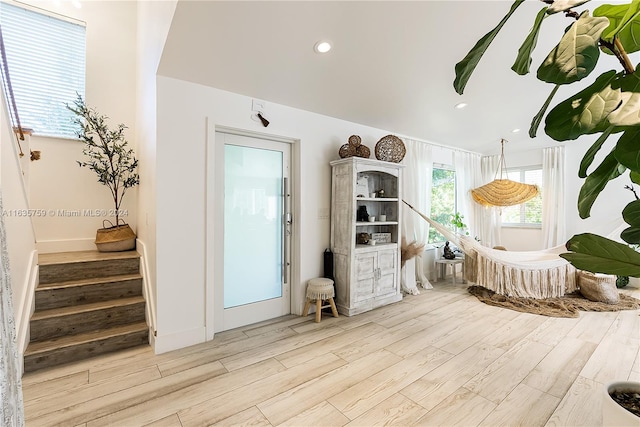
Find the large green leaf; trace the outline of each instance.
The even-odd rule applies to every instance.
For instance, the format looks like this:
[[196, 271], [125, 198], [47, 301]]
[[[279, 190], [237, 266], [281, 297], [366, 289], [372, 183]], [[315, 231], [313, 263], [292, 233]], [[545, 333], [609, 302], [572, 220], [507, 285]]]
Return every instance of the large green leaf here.
[[630, 178], [632, 182], [636, 184], [640, 184], [640, 173], [632, 171], [630, 173]]
[[589, 217], [591, 208], [600, 193], [609, 181], [616, 178], [621, 174], [618, 161], [615, 158], [613, 149], [605, 158], [602, 162], [585, 180], [579, 194], [578, 201], [578, 209], [580, 217], [584, 219]]
[[629, 227], [622, 231], [622, 232], [620, 236], [624, 241], [630, 244], [640, 244], [640, 227]]
[[535, 138], [537, 133], [538, 128], [549, 106], [551, 101], [555, 95], [560, 86], [561, 85], [555, 85], [551, 92], [542, 106], [538, 113], [534, 116], [530, 125], [529, 134], [530, 138]]
[[640, 227], [640, 200], [634, 200], [625, 207], [622, 212], [622, 216], [626, 223], [633, 227]]
[[[630, 4], [614, 5], [606, 4], [594, 9], [593, 16], [604, 17], [609, 18], [609, 25], [603, 32], [601, 36], [604, 40], [612, 42], [615, 36], [621, 42], [624, 48], [627, 53], [632, 53], [640, 50], [640, 0], [633, 0]], [[608, 55], [613, 53], [608, 49], [603, 49]]]
[[612, 70], [600, 75], [593, 84], [557, 105], [550, 111], [545, 120], [545, 132], [552, 138], [559, 141], [573, 140], [584, 134], [605, 131], [609, 126], [607, 116], [619, 106], [621, 98], [620, 89], [613, 89], [611, 85], [616, 76], [616, 72]]
[[640, 277], [640, 254], [628, 246], [594, 234], [588, 233], [573, 236], [567, 243], [567, 249], [573, 252], [560, 254], [561, 257], [567, 260], [578, 269], [584, 270], [596, 273], [600, 273], [625, 276]]
[[608, 119], [610, 123], [619, 126], [634, 126], [640, 124], [640, 73], [618, 75], [616, 79], [611, 84], [611, 88], [615, 90], [620, 90], [621, 94], [621, 103], [619, 107], [609, 115]]
[[547, 14], [546, 12], [548, 8], [546, 6], [540, 10], [535, 19], [533, 27], [518, 51], [518, 55], [511, 69], [521, 76], [529, 73], [532, 60], [531, 58], [531, 54], [535, 48], [542, 23]]
[[560, 84], [569, 84], [580, 80], [588, 75], [596, 66], [600, 53], [598, 42], [601, 34], [608, 24], [607, 18], [601, 17], [591, 17], [586, 10], [581, 14], [579, 19], [571, 25], [569, 29], [563, 36], [559, 43], [550, 53], [538, 69], [537, 74], [538, 79], [549, 83]]
[[626, 130], [617, 142], [615, 150], [615, 156], [618, 162], [631, 170], [635, 172], [640, 172], [640, 127], [633, 127]]
[[468, 81], [480, 60], [487, 49], [500, 30], [515, 11], [525, 0], [515, 0], [507, 14], [503, 18], [496, 27], [480, 39], [463, 59], [455, 65], [455, 71], [456, 75], [453, 86], [458, 94], [463, 94], [464, 89]]
[[614, 128], [613, 126], [609, 126], [598, 138], [594, 143], [587, 151], [584, 156], [580, 164], [578, 175], [581, 178], [585, 178], [587, 175], [587, 171], [589, 167], [592, 163], [597, 153], [613, 130]]
[[590, 0], [554, 0], [548, 8], [547, 14], [551, 15], [559, 12], [563, 12], [575, 7], [579, 6], [589, 1]]

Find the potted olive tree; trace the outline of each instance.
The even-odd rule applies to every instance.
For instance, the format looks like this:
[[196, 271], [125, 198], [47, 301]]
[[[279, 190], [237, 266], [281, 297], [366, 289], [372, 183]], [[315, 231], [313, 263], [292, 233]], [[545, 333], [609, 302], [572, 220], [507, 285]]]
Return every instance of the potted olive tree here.
[[138, 161], [135, 157], [124, 136], [125, 125], [120, 124], [114, 129], [110, 129], [107, 124], [108, 117], [97, 113], [94, 109], [87, 106], [82, 96], [78, 95], [72, 106], [66, 107], [75, 114], [74, 122], [79, 126], [78, 136], [84, 143], [83, 153], [87, 159], [77, 162], [80, 167], [86, 167], [96, 173], [99, 182], [107, 187], [111, 194], [114, 209], [108, 213], [116, 219], [114, 223], [108, 220], [103, 220], [103, 228], [98, 229], [96, 235], [96, 245], [99, 251], [121, 251], [134, 249], [136, 236], [130, 226], [123, 221], [121, 208], [123, 199], [128, 189], [139, 184], [139, 176], [137, 172]]
[[[545, 19], [567, 19], [567, 27], [559, 42], [537, 69], [537, 78], [550, 84], [550, 95], [532, 120], [528, 135], [533, 138], [543, 121], [545, 133], [556, 141], [574, 140], [583, 135], [591, 134], [599, 136], [586, 152], [580, 164], [578, 176], [585, 179], [578, 197], [577, 207], [581, 218], [589, 218], [592, 206], [609, 181], [624, 176], [635, 184], [640, 184], [640, 75], [627, 55], [640, 51], [640, 39], [636, 36], [640, 23], [640, 1], [635, 0], [625, 4], [603, 4], [590, 13], [588, 9], [576, 10], [589, 0], [541, 0], [541, 8], [532, 21], [532, 26], [518, 51], [512, 70], [521, 76], [529, 73], [532, 60], [531, 56]], [[627, 245], [588, 232], [574, 236], [565, 245], [569, 252], [561, 255], [578, 269], [619, 276], [640, 277], [640, 254], [630, 246], [640, 244], [640, 201], [636, 193], [620, 214], [628, 226], [620, 235]], [[455, 67], [454, 89], [461, 95], [473, 72], [485, 52], [504, 25], [525, 0], [515, 0], [498, 25], [481, 38]], [[560, 86], [573, 84], [590, 75], [602, 54], [615, 56], [621, 69], [607, 71], [594, 78], [589, 86], [557, 104], [547, 112]], [[606, 396], [631, 390], [631, 405], [639, 406], [640, 382], [618, 382], [607, 387]], [[615, 145], [598, 166], [592, 168], [593, 161], [607, 139], [617, 137]], [[608, 419], [609, 411], [605, 410], [605, 425], [622, 425]], [[637, 424], [640, 420], [629, 409], [627, 413]]]

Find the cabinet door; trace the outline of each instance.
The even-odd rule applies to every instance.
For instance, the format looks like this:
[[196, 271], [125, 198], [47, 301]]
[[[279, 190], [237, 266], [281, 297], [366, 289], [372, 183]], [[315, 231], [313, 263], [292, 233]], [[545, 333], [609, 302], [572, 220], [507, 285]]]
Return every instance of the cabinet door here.
[[378, 263], [377, 267], [379, 270], [377, 284], [376, 295], [383, 295], [395, 293], [397, 284], [396, 278], [397, 270], [397, 250], [387, 250], [378, 252]]
[[376, 279], [375, 277], [377, 261], [376, 263], [377, 253], [375, 252], [368, 252], [370, 253], [359, 254], [355, 256], [355, 288], [352, 294], [355, 302], [365, 300], [373, 297], [375, 293], [375, 287]]

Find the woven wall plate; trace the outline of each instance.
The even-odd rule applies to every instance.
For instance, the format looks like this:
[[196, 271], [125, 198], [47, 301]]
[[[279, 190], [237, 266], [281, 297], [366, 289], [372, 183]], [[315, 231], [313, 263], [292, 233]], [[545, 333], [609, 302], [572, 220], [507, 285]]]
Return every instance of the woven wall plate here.
[[377, 159], [390, 162], [399, 163], [404, 157], [406, 153], [406, 149], [402, 140], [398, 137], [394, 135], [387, 135], [378, 141], [375, 147], [375, 155]]
[[341, 158], [345, 158], [352, 157], [356, 155], [356, 150], [357, 150], [355, 146], [348, 144], [344, 144], [340, 147], [339, 152], [340, 159]]

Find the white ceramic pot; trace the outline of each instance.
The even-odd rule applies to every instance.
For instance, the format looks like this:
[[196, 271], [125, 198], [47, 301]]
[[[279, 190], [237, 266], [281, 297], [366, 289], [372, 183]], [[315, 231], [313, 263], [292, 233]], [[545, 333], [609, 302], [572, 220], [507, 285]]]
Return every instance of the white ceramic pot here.
[[640, 418], [622, 407], [611, 397], [610, 393], [616, 391], [620, 391], [640, 393], [640, 382], [628, 381], [615, 381], [604, 386], [604, 391], [602, 411], [603, 415], [603, 426], [607, 427], [614, 426], [640, 426]]

